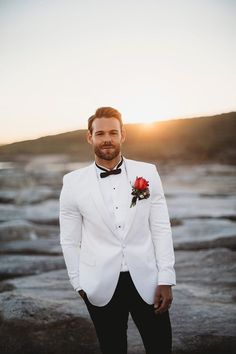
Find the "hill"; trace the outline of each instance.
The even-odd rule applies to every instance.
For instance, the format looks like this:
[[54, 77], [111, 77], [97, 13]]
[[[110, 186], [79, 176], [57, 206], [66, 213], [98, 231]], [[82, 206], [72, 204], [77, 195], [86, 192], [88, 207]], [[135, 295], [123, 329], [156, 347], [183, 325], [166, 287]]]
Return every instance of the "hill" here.
[[[153, 123], [152, 125], [136, 124], [126, 124], [127, 138], [123, 150], [124, 155], [129, 158], [138, 159], [149, 161], [171, 161], [191, 163], [214, 162], [236, 164], [236, 146], [235, 142], [236, 120], [236, 112], [232, 112], [214, 116], [182, 119], [178, 119]], [[86, 130], [77, 130], [75, 131], [49, 136], [42, 137], [38, 139], [19, 142], [0, 146], [0, 160], [12, 160], [16, 159], [18, 155], [49, 154], [69, 154], [73, 160], [86, 161], [91, 160], [93, 156], [91, 148], [86, 141]]]

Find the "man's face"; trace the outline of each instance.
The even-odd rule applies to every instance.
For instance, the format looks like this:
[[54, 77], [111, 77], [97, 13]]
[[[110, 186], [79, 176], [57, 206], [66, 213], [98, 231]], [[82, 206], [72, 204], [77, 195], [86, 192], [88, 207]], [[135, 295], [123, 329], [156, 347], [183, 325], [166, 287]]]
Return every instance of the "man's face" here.
[[121, 146], [125, 139], [125, 134], [123, 130], [121, 132], [120, 122], [115, 118], [97, 118], [93, 121], [92, 128], [92, 133], [88, 132], [87, 140], [93, 147], [95, 155], [101, 159], [105, 160], [110, 161], [117, 157], [120, 153], [121, 149]]

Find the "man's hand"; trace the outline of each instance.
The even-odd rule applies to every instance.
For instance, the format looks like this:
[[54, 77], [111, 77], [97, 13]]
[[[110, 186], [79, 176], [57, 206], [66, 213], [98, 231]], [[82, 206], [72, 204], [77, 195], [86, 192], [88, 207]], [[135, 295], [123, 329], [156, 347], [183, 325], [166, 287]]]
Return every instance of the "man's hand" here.
[[154, 300], [154, 304], [155, 314], [160, 314], [166, 311], [170, 308], [173, 298], [172, 293], [172, 289], [170, 285], [159, 285], [156, 290]]

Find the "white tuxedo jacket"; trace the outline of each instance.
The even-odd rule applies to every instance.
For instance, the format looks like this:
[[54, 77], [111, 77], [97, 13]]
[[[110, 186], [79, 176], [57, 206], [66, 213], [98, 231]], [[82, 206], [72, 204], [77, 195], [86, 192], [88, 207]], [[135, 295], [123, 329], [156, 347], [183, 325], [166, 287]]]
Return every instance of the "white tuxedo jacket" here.
[[147, 163], [124, 159], [130, 186], [129, 190], [123, 190], [130, 195], [130, 204], [132, 199], [132, 185], [137, 177], [142, 177], [149, 181], [150, 198], [142, 200], [137, 200], [136, 206], [131, 208], [127, 206], [124, 238], [121, 239], [116, 230], [115, 225], [103, 201], [96, 172], [95, 162], [87, 167], [73, 171], [65, 175], [63, 179], [63, 186], [60, 197], [60, 241], [70, 281], [74, 289], [81, 287], [87, 294], [89, 301], [96, 306], [104, 306], [109, 302], [116, 288], [121, 268], [123, 253], [131, 276], [136, 288], [143, 300], [150, 304], [154, 304], [154, 293], [158, 284], [175, 284], [174, 257], [171, 228], [167, 206], [160, 178], [155, 166]]

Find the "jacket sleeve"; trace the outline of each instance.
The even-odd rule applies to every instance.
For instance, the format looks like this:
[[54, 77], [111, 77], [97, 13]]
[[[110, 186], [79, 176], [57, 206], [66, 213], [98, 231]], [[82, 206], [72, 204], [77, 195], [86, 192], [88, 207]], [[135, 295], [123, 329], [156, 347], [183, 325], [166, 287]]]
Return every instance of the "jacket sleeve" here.
[[79, 273], [79, 263], [80, 249], [82, 234], [82, 217], [76, 205], [74, 196], [68, 181], [67, 175], [65, 175], [63, 179], [63, 185], [60, 196], [60, 215], [59, 219], [60, 223], [60, 242], [67, 269], [68, 274], [70, 282], [72, 286], [75, 290], [80, 288]]
[[151, 207], [149, 221], [153, 242], [155, 250], [156, 258], [158, 269], [158, 285], [176, 285], [176, 280], [174, 266], [175, 261], [173, 245], [171, 228], [168, 210], [164, 193], [161, 180], [159, 175], [155, 166], [153, 166], [153, 177], [152, 184], [150, 187]]

